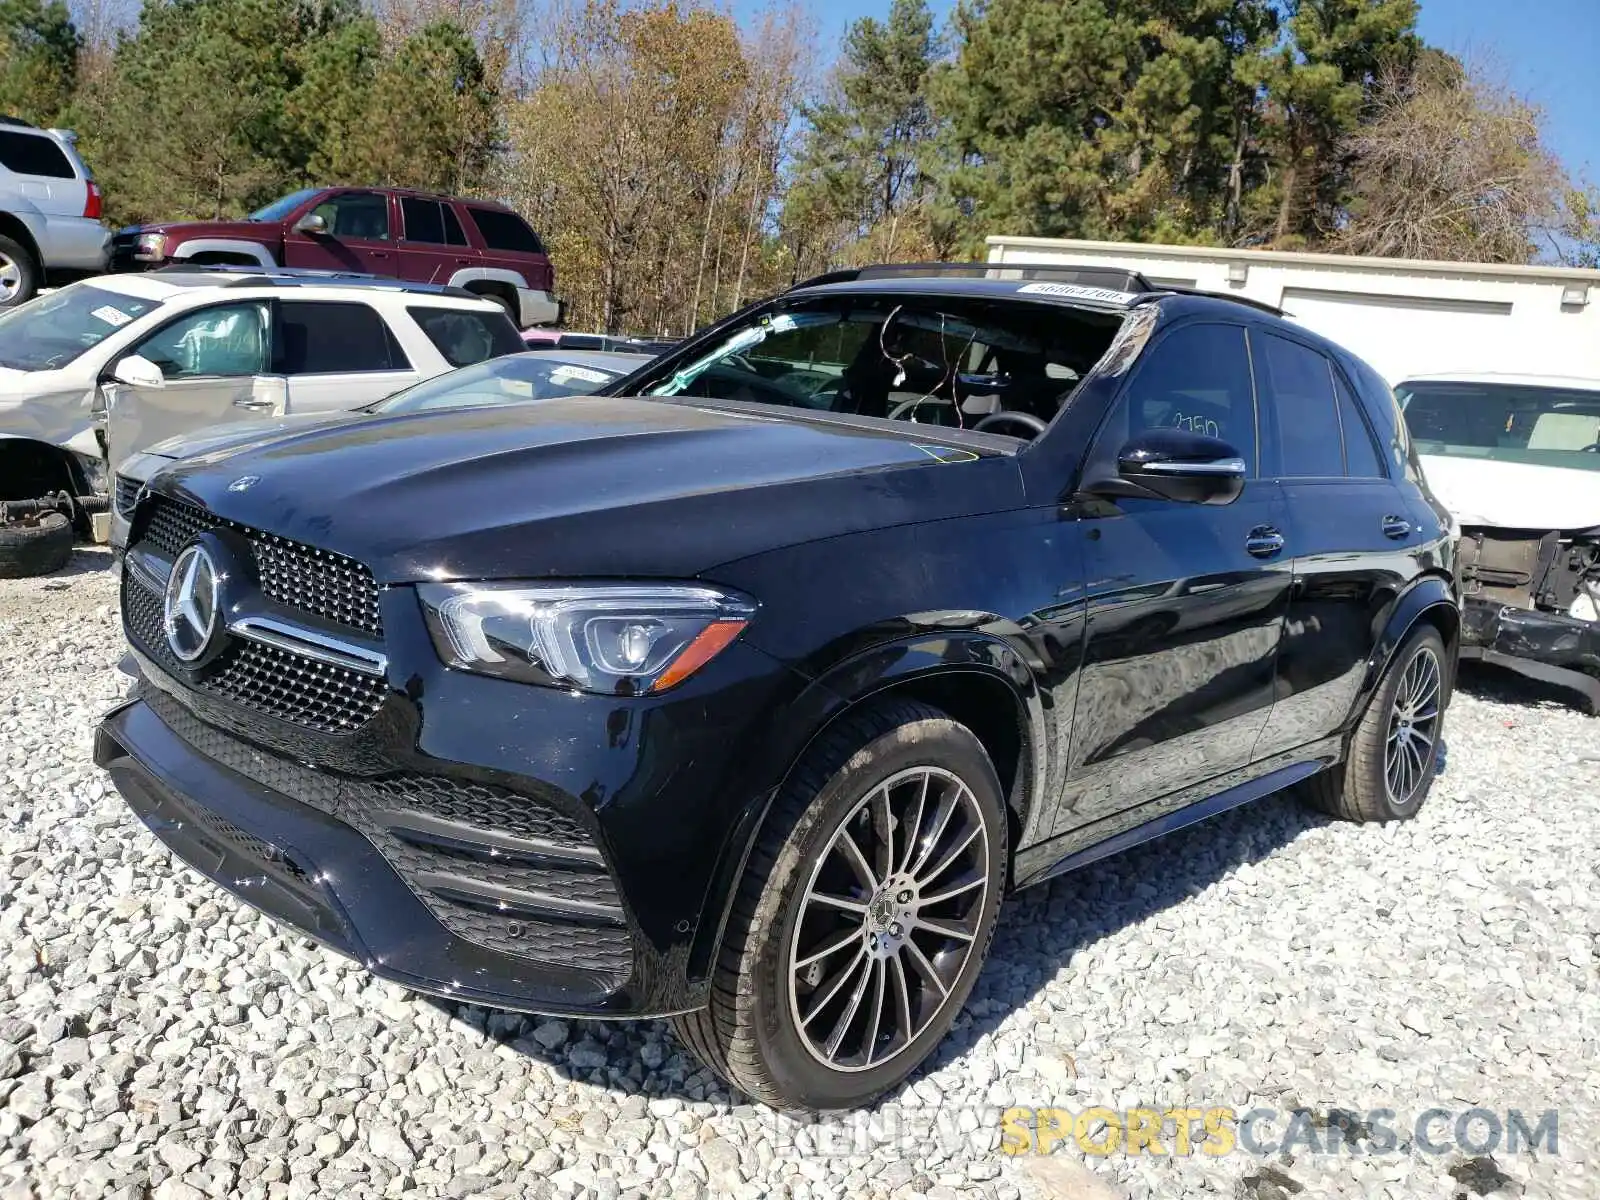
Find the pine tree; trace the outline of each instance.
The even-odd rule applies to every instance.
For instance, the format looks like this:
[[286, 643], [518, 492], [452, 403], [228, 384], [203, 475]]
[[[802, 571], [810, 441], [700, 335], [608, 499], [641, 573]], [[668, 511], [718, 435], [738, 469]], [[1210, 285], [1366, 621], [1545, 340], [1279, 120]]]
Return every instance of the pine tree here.
[[74, 89], [81, 39], [69, 15], [68, 6], [58, 0], [0, 0], [0, 113], [43, 125], [53, 124], [68, 104]]

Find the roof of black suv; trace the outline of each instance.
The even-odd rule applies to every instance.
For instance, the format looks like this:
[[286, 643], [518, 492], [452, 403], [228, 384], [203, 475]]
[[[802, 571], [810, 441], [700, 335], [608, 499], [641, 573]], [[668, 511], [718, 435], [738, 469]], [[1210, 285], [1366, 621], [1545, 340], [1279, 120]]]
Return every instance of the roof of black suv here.
[[1253, 299], [1153, 283], [1137, 272], [1116, 268], [1054, 264], [980, 262], [881, 264], [832, 271], [804, 281], [782, 294], [790, 296], [813, 292], [834, 294], [842, 292], [895, 293], [1001, 299], [1018, 299], [1116, 311], [1165, 298], [1182, 298], [1206, 309], [1216, 305], [1241, 305], [1282, 318], [1283, 310]]

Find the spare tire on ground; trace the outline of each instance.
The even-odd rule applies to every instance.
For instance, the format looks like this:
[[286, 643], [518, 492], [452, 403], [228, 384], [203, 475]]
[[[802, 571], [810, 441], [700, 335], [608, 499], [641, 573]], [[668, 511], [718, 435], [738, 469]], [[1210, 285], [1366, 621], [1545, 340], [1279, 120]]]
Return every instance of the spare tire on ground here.
[[0, 524], [0, 578], [23, 578], [48, 574], [60, 569], [69, 561], [73, 544], [73, 532], [70, 520], [62, 513], [48, 512], [37, 517], [17, 518]]

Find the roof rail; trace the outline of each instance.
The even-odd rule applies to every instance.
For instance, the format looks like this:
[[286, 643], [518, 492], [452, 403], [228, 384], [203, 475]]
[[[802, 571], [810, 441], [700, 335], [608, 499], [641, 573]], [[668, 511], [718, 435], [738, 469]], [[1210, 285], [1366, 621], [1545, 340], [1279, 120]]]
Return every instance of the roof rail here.
[[797, 288], [852, 281], [898, 278], [963, 278], [1052, 282], [1102, 288], [1129, 293], [1141, 293], [1161, 290], [1137, 272], [1120, 268], [1053, 263], [989, 262], [950, 263], [944, 262], [918, 262], [877, 264], [828, 272], [796, 285]]
[[235, 288], [273, 286], [289, 287], [319, 284], [341, 285], [440, 296], [475, 299], [486, 298], [463, 287], [434, 283], [408, 281], [367, 273], [326, 269], [267, 267], [239, 264], [187, 264], [176, 263], [155, 269], [151, 274], [212, 274], [230, 277], [216, 286]]

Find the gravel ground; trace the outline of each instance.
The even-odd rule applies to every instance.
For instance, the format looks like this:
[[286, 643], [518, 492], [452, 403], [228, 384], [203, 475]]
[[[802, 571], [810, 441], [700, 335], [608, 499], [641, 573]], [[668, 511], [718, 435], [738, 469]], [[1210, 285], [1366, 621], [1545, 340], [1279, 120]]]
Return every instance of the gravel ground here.
[[[1451, 767], [1416, 821], [1391, 828], [1336, 825], [1276, 797], [1036, 890], [1011, 905], [974, 999], [938, 1060], [869, 1118], [810, 1127], [732, 1102], [679, 1048], [663, 1025], [567, 1022], [440, 1006], [383, 983], [261, 918], [178, 866], [127, 811], [89, 760], [91, 721], [124, 691], [112, 584], [103, 554], [85, 551], [56, 579], [0, 583], [0, 1200], [22, 1197], [596, 1196], [989, 1197], [1048, 1196], [1447, 1197], [1485, 1194], [1590, 1198], [1600, 1192], [1600, 880], [1600, 725], [1508, 676], [1472, 681], [1450, 714]], [[1395, 1110], [1401, 1153], [1291, 1153], [1085, 1156], [1000, 1154], [999, 1111], [1013, 1105], [1304, 1109], [1317, 1127], [1372, 1109]], [[1558, 1110], [1558, 1153], [1424, 1153], [1407, 1139], [1421, 1112]], [[1261, 1135], [1283, 1137], [1287, 1115]]]

